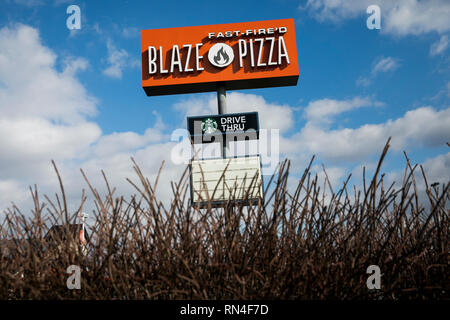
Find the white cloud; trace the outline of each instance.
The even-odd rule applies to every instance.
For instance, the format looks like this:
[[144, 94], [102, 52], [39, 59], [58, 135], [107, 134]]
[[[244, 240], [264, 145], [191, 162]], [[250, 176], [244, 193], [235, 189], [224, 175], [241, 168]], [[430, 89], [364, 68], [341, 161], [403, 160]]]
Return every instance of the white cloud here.
[[[430, 0], [426, 1], [412, 0], [360, 0], [356, 1], [340, 0], [308, 0], [307, 4], [300, 9], [307, 9], [313, 17], [319, 21], [329, 21], [337, 23], [347, 19], [352, 19], [360, 16], [364, 16], [368, 17], [366, 10], [369, 5], [379, 5], [381, 9], [381, 28], [382, 32], [403, 36], [406, 35], [416, 35], [431, 32], [443, 33], [450, 30], [450, 2], [446, 0]], [[365, 22], [360, 25], [365, 28]]]
[[[391, 150], [400, 151], [410, 148], [431, 147], [443, 146], [450, 135], [450, 108], [438, 111], [429, 106], [419, 108], [409, 111], [404, 115], [397, 119], [378, 124], [366, 124], [354, 129], [349, 128], [337, 129], [329, 129], [329, 122], [308, 121], [302, 129], [284, 142], [281, 151], [293, 158], [298, 153], [318, 154], [325, 161], [339, 163], [365, 160], [372, 156], [380, 153], [388, 138], [392, 135]], [[310, 102], [305, 111], [307, 115], [313, 110], [332, 110], [333, 106], [337, 106], [336, 114], [354, 108], [366, 105], [368, 101], [353, 103], [346, 101], [339, 101], [327, 99]]]
[[[282, 132], [289, 130], [294, 125], [293, 112], [290, 106], [267, 102], [263, 97], [252, 94], [245, 94], [236, 92], [232, 92], [227, 94], [227, 113], [251, 112], [256, 111], [259, 113], [260, 124], [261, 128], [267, 128], [278, 129]], [[176, 104], [175, 109], [185, 112], [186, 115], [197, 115], [217, 113], [217, 99], [215, 95], [208, 95], [203, 98], [198, 98], [185, 101]]]
[[304, 10], [308, 10], [313, 17], [319, 21], [323, 22], [328, 20], [336, 23], [342, 20], [346, 19], [353, 18], [364, 13], [368, 5], [365, 4], [370, 1], [356, 1], [334, 0], [309, 0], [304, 7], [300, 6], [300, 9]]
[[[357, 183], [357, 188], [361, 187], [363, 165], [366, 169], [366, 179], [370, 178], [377, 165], [377, 161], [388, 138], [392, 137], [390, 151], [399, 153], [403, 151], [411, 153], [415, 150], [443, 147], [450, 137], [450, 108], [439, 110], [429, 106], [413, 109], [396, 119], [390, 119], [385, 122], [377, 124], [366, 124], [356, 128], [348, 128], [330, 129], [330, 125], [334, 122], [337, 114], [381, 104], [366, 98], [356, 98], [349, 100], [342, 100], [322, 99], [310, 102], [305, 109], [305, 115], [307, 122], [301, 130], [289, 137], [281, 137], [280, 148], [282, 156], [291, 159], [291, 173], [302, 173], [313, 154], [316, 155], [316, 164], [312, 168], [312, 174], [317, 173], [320, 185], [323, 186], [325, 174], [317, 163], [319, 161], [324, 163], [332, 185], [335, 190], [339, 188], [351, 172], [352, 176], [350, 186]], [[447, 184], [450, 179], [450, 152], [427, 160], [423, 164], [429, 183], [438, 182]], [[395, 181], [397, 190], [403, 181], [403, 170], [397, 170], [388, 173], [385, 180], [387, 186]], [[420, 202], [427, 201], [424, 191], [425, 187], [419, 170], [416, 174]], [[317, 121], [318, 115], [325, 115], [326, 121]], [[295, 183], [291, 180], [290, 187], [296, 187]]]
[[89, 66], [89, 64], [88, 60], [83, 58], [77, 57], [69, 57], [71, 58], [66, 58], [64, 62], [65, 63], [64, 74], [71, 76], [74, 76], [78, 71], [82, 71], [86, 70]]
[[[337, 188], [339, 188], [342, 181], [346, 176], [347, 172], [346, 172], [345, 168], [333, 166], [328, 167], [315, 165], [311, 167], [311, 171], [317, 173], [318, 177], [319, 185], [321, 185], [322, 186], [325, 182], [326, 178], [328, 178], [328, 180], [335, 192]], [[328, 190], [328, 185], [324, 189], [324, 190]], [[325, 172], [324, 170], [323, 168], [325, 168]]]
[[350, 100], [344, 100], [322, 99], [313, 101], [309, 103], [304, 112], [307, 119], [311, 122], [316, 122], [329, 123], [333, 117], [344, 112], [363, 107], [366, 107], [376, 105], [378, 106], [382, 104], [380, 102], [372, 101], [366, 97], [356, 97]]
[[425, 174], [430, 185], [436, 182], [443, 184], [450, 183], [450, 151], [448, 153], [436, 156], [437, 157], [427, 159], [423, 164]]
[[356, 80], [356, 84], [359, 86], [366, 86], [370, 85], [376, 76], [381, 73], [391, 72], [397, 69], [400, 65], [399, 59], [391, 57], [378, 57], [372, 64], [372, 68], [368, 76], [362, 76]]
[[[416, 35], [435, 31], [439, 33], [450, 31], [450, 19], [447, 18], [450, 16], [450, 2], [443, 0], [431, 0], [427, 1], [409, 0], [404, 0], [399, 3], [385, 0], [387, 1], [383, 1], [383, 6], [387, 6], [386, 31], [394, 34], [403, 35], [411, 34]], [[389, 10], [388, 2], [392, 6]]]
[[158, 129], [152, 128], [148, 128], [142, 136], [134, 132], [115, 132], [105, 136], [101, 137], [96, 144], [94, 152], [96, 156], [104, 157], [116, 154], [118, 152], [130, 151], [138, 149], [144, 147], [149, 144], [158, 142], [162, 141], [163, 135]]
[[[102, 134], [100, 129], [95, 123], [87, 121], [87, 117], [96, 114], [96, 100], [87, 94], [86, 90], [74, 76], [77, 70], [83, 70], [88, 66], [87, 60], [80, 58], [65, 61], [65, 67], [63, 72], [58, 72], [55, 68], [56, 55], [46, 47], [42, 46], [37, 29], [22, 25], [17, 25], [11, 28], [5, 27], [0, 30], [0, 80], [2, 84], [0, 88], [0, 148], [2, 152], [0, 159], [1, 177], [9, 172], [13, 172], [14, 164], [23, 164], [28, 162], [30, 167], [40, 163], [45, 158], [47, 162], [52, 157], [59, 159], [69, 158], [74, 156], [87, 145], [95, 141]], [[29, 171], [24, 168], [23, 172]]]
[[385, 58], [383, 57], [379, 59], [379, 60], [373, 67], [371, 72], [375, 75], [381, 72], [385, 72], [392, 71], [398, 68], [399, 65], [398, 60], [391, 57], [387, 57]]
[[82, 121], [85, 116], [96, 115], [96, 100], [87, 94], [85, 89], [73, 76], [74, 72], [84, 66], [83, 60], [75, 60], [71, 63], [66, 63], [66, 72], [58, 72], [55, 68], [56, 55], [47, 48], [41, 45], [37, 30], [23, 25], [19, 25], [15, 28], [11, 29], [7, 27], [0, 29], [0, 78], [3, 85], [0, 89], [0, 112], [3, 118], [33, 117], [37, 116], [49, 120], [68, 124]]
[[[92, 184], [101, 191], [105, 191], [103, 179], [99, 169], [103, 169], [111, 186], [118, 187], [117, 196], [122, 195], [126, 198], [137, 193], [133, 186], [126, 181], [126, 177], [140, 185], [132, 167], [133, 165], [130, 157], [134, 158], [142, 171], [152, 184], [155, 180], [159, 169], [164, 160], [164, 168], [160, 177], [159, 188], [157, 188], [158, 199], [166, 204], [168, 200], [172, 198], [172, 192], [170, 186], [170, 182], [179, 180], [185, 167], [184, 165], [176, 165], [170, 161], [170, 153], [175, 144], [174, 142], [163, 142], [157, 143], [153, 142], [130, 149], [126, 147], [113, 149], [106, 153], [98, 152], [96, 146], [93, 147], [93, 153], [82, 162], [78, 164], [86, 173]], [[72, 183], [73, 194], [79, 194], [80, 190], [86, 186], [79, 173], [73, 166], [69, 166], [66, 171]], [[116, 135], [111, 138], [106, 138], [112, 143], [116, 142], [118, 143], [122, 142], [120, 135]], [[129, 133], [124, 133], [125, 136]], [[104, 146], [99, 146], [100, 149]]]
[[449, 43], [447, 35], [442, 35], [439, 40], [431, 45], [430, 50], [430, 54], [431, 56], [435, 56], [440, 54], [444, 52], [447, 48]]
[[35, 117], [36, 118], [10, 119], [0, 119], [0, 144], [10, 152], [4, 154], [0, 163], [11, 158], [16, 161], [24, 157], [34, 161], [51, 156], [61, 159], [76, 157], [78, 152], [81, 152], [83, 148], [93, 142], [100, 136], [101, 132], [97, 125], [93, 123], [83, 122], [72, 125], [57, 125], [47, 120]]
[[87, 61], [81, 58], [66, 62], [66, 66], [63, 72], [58, 72], [55, 68], [56, 56], [49, 50], [41, 45], [37, 30], [23, 25], [18, 25], [12, 29], [6, 27], [0, 30], [0, 79], [3, 85], [0, 89], [0, 112], [3, 116], [0, 120], [0, 144], [5, 150], [14, 152], [4, 152], [0, 161], [10, 158], [15, 159], [22, 157], [36, 157], [43, 154], [52, 155], [66, 155], [70, 157], [80, 149], [81, 145], [92, 142], [102, 133], [96, 124], [86, 121], [86, 117], [96, 113], [96, 101], [86, 93], [85, 89], [74, 77], [75, 71], [87, 68]]
[[[441, 195], [444, 186], [450, 182], [450, 152], [438, 155], [432, 158], [427, 159], [421, 164], [424, 170], [425, 175], [428, 185], [434, 195], [434, 189], [433, 185], [437, 184], [437, 187]], [[426, 192], [426, 186], [421, 169], [417, 167], [415, 168], [414, 175], [419, 201], [419, 205], [426, 207], [430, 206], [428, 194]], [[394, 188], [398, 190], [401, 186], [404, 179], [405, 170], [394, 170], [386, 174], [385, 181], [385, 185], [390, 185], [395, 182], [395, 186]], [[410, 159], [413, 168], [416, 164], [414, 159]], [[415, 190], [411, 190], [412, 193]]]
[[122, 78], [123, 69], [128, 66], [129, 54], [123, 49], [117, 49], [110, 39], [107, 42], [108, 57], [107, 58], [108, 63], [108, 67], [102, 71], [104, 74], [110, 77], [119, 79]]
[[[130, 156], [134, 156], [151, 179], [155, 177], [162, 160], [166, 159], [174, 142], [162, 143], [166, 138], [162, 133], [164, 127], [158, 115], [155, 127], [147, 129], [142, 135], [132, 132], [117, 132], [107, 135], [103, 135], [98, 125], [88, 119], [97, 113], [97, 100], [90, 96], [76, 77], [77, 72], [84, 70], [89, 66], [88, 60], [81, 58], [66, 58], [62, 60], [63, 70], [59, 72], [56, 68], [58, 57], [49, 49], [41, 44], [38, 31], [31, 27], [20, 24], [0, 29], [0, 142], [0, 212], [10, 206], [12, 200], [21, 208], [28, 208], [32, 204], [27, 186], [37, 184], [41, 192], [51, 195], [59, 189], [58, 182], [50, 161], [54, 159], [61, 173], [72, 209], [79, 205], [81, 190], [87, 187], [78, 169], [84, 168], [95, 187], [101, 191], [105, 189], [100, 169], [104, 169], [111, 181], [127, 194], [132, 194], [133, 188], [125, 181], [126, 177], [134, 177]], [[168, 178], [178, 178], [177, 174], [185, 168], [181, 166], [175, 166], [168, 161], [162, 179], [161, 194], [168, 200], [171, 188], [167, 188]]]
[[0, 212], [2, 212], [1, 209], [6, 209], [6, 207], [11, 207], [13, 203], [20, 203], [23, 197], [23, 193], [25, 192], [22, 187], [17, 181], [13, 180], [8, 180], [4, 179], [0, 181], [0, 205], [4, 205], [4, 208], [0, 206]]

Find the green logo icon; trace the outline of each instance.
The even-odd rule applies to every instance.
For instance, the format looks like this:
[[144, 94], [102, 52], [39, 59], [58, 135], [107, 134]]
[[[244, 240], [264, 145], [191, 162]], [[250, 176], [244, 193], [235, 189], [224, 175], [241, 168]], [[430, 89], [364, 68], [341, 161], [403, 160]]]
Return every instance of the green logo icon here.
[[217, 129], [217, 123], [214, 119], [208, 118], [207, 118], [202, 121], [202, 129], [203, 133], [207, 134], [211, 134], [215, 132]]

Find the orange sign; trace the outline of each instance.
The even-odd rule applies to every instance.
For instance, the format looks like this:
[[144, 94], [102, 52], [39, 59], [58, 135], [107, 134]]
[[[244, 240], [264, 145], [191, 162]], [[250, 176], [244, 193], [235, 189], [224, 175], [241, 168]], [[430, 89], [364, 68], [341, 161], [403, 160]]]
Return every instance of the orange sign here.
[[142, 78], [142, 84], [146, 94], [150, 96], [171, 94], [215, 91], [218, 84], [224, 85], [227, 90], [297, 85], [299, 74], [294, 23], [293, 19], [275, 20], [188, 27], [145, 30], [141, 30]]

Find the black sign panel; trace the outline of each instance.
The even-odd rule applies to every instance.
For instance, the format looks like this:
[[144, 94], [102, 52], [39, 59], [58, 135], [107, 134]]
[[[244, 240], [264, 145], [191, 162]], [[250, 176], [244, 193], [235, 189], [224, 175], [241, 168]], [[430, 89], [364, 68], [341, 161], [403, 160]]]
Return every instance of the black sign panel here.
[[202, 143], [230, 141], [251, 140], [255, 140], [259, 138], [259, 121], [257, 112], [246, 112], [248, 113], [225, 114], [187, 117], [187, 126], [193, 143]]

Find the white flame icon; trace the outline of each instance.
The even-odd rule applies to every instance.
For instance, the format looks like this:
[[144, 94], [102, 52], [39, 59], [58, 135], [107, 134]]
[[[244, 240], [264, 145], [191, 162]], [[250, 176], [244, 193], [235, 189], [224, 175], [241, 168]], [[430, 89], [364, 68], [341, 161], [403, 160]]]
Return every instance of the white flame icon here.
[[212, 65], [223, 68], [231, 64], [234, 58], [234, 53], [232, 48], [228, 45], [224, 43], [217, 43], [211, 47], [208, 53], [208, 59]]

